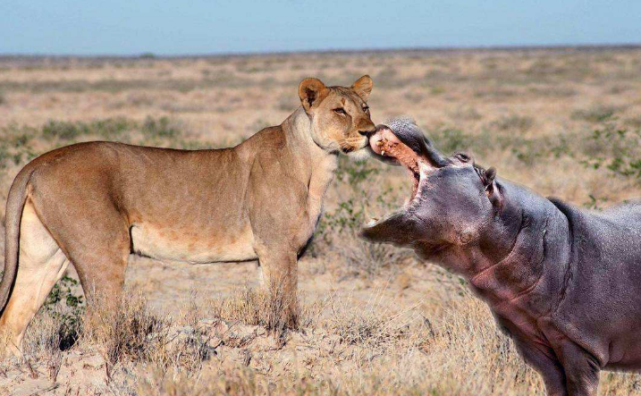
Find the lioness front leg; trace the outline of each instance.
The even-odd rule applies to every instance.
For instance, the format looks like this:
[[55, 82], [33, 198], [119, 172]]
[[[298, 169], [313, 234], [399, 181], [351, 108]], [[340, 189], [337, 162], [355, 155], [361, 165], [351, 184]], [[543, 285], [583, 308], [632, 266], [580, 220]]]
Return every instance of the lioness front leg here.
[[264, 289], [268, 294], [270, 299], [269, 306], [269, 320], [268, 327], [273, 329], [292, 328], [296, 328], [298, 324], [298, 310], [296, 290], [297, 290], [297, 256], [295, 252], [288, 252], [270, 251], [270, 249], [266, 249], [258, 255], [262, 273], [262, 285]]

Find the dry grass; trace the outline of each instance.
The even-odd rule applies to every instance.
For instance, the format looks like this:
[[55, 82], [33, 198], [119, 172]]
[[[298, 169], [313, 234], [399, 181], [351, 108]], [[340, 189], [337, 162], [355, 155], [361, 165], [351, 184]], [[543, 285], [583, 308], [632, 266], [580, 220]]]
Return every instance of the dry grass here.
[[[192, 303], [181, 317], [160, 319], [150, 313], [143, 298], [130, 298], [122, 304], [115, 318], [105, 313], [99, 314], [111, 318], [108, 323], [99, 320], [83, 331], [82, 336], [71, 349], [63, 353], [51, 345], [57, 330], [50, 315], [40, 315], [27, 341], [27, 360], [3, 364], [4, 380], [0, 380], [1, 389], [16, 390], [6, 378], [22, 376], [24, 382], [39, 380], [59, 386], [51, 394], [66, 394], [69, 390], [115, 394], [166, 395], [207, 395], [216, 394], [247, 395], [263, 394], [304, 395], [423, 395], [463, 395], [480, 394], [527, 395], [544, 392], [538, 376], [522, 362], [508, 338], [498, 333], [488, 309], [463, 289], [458, 289], [463, 295], [450, 300], [448, 305], [422, 305], [391, 313], [375, 303], [358, 313], [342, 301], [329, 298], [306, 311], [307, 326], [296, 332], [286, 334], [284, 340], [255, 323], [266, 302], [251, 292], [240, 293], [226, 299], [209, 302], [209, 319], [200, 319], [206, 314]], [[638, 375], [602, 375], [602, 395], [638, 394], [640, 384]]]
[[[539, 377], [522, 363], [509, 339], [499, 332], [488, 309], [468, 292], [458, 277], [415, 259], [411, 252], [362, 242], [357, 235], [361, 224], [371, 217], [379, 217], [402, 204], [409, 195], [410, 183], [403, 170], [376, 163], [342, 161], [335, 184], [327, 194], [326, 211], [310, 252], [300, 263], [300, 330], [268, 332], [275, 308], [255, 288], [256, 269], [253, 263], [194, 266], [133, 257], [127, 274], [128, 298], [115, 316], [94, 311], [85, 319], [81, 308], [66, 297], [78, 295], [78, 285], [61, 284], [59, 297], [39, 314], [27, 333], [24, 360], [0, 362], [0, 394], [231, 395], [277, 394], [318, 395], [526, 395], [543, 393]], [[87, 140], [107, 140], [179, 148], [221, 147], [236, 144], [263, 127], [279, 123], [298, 106], [296, 88], [301, 78], [316, 75], [331, 84], [350, 84], [365, 72], [373, 76], [375, 87], [369, 103], [376, 123], [398, 114], [412, 114], [443, 152], [470, 151], [482, 165], [497, 167], [499, 175], [526, 185], [544, 195], [554, 195], [580, 206], [599, 208], [641, 196], [641, 99], [641, 50], [562, 51], [537, 50], [334, 54], [186, 59], [0, 59], [0, 197], [5, 201], [11, 181], [19, 169], [35, 156], [59, 146]], [[641, 377], [635, 374], [602, 373], [600, 395], [641, 394]]]

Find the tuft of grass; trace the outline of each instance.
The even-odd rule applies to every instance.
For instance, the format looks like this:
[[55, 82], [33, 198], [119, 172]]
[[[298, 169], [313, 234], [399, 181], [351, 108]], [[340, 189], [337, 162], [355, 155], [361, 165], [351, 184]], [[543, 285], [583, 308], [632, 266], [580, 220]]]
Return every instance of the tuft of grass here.
[[641, 129], [641, 115], [639, 115], [628, 118], [624, 121], [625, 125], [631, 128]]
[[336, 321], [334, 331], [339, 334], [341, 342], [351, 345], [360, 345], [377, 348], [387, 345], [393, 344], [399, 339], [408, 335], [409, 325], [403, 321], [397, 321], [395, 317], [391, 318], [370, 310], [365, 312], [356, 312], [350, 313]]
[[[169, 342], [167, 332], [169, 323], [150, 312], [144, 299], [139, 296], [128, 296], [113, 304], [106, 300], [101, 304], [94, 304], [94, 309], [89, 311], [84, 336], [91, 342], [102, 346], [102, 352], [106, 358], [107, 363], [112, 366], [126, 361], [141, 362], [149, 362], [154, 361], [158, 354]], [[101, 309], [101, 307], [114, 307], [116, 310]]]
[[233, 322], [239, 322], [246, 325], [255, 325], [267, 327], [270, 322], [270, 303], [269, 295], [265, 293], [246, 288], [242, 291], [237, 292], [228, 298], [224, 298], [220, 300], [216, 300], [216, 304], [211, 307], [213, 316], [220, 319]]
[[477, 121], [483, 118], [483, 115], [479, 112], [473, 107], [468, 105], [469, 106], [460, 106], [454, 110], [451, 114], [454, 119], [464, 121]]
[[[284, 309], [284, 298], [280, 298], [278, 295], [272, 298], [268, 292], [261, 290], [257, 290], [246, 288], [241, 291], [234, 292], [231, 296], [212, 301], [209, 312], [216, 318], [229, 322], [238, 323], [249, 326], [260, 326], [269, 331], [273, 331], [279, 337], [284, 336], [289, 324], [286, 322], [287, 318], [283, 317], [282, 313]], [[307, 308], [301, 311], [299, 306], [298, 314], [299, 327], [304, 327], [309, 325], [312, 319], [311, 311]]]
[[468, 149], [470, 146], [476, 139], [457, 128], [444, 128], [431, 131], [429, 131], [428, 135], [437, 149], [444, 154], [449, 155], [453, 153], [464, 149]]
[[584, 109], [579, 109], [572, 112], [571, 117], [573, 119], [586, 121], [592, 123], [601, 123], [609, 120], [614, 117], [616, 112], [620, 110], [618, 107], [609, 105], [595, 105], [591, 107]]
[[513, 115], [505, 116], [501, 117], [490, 124], [491, 128], [501, 131], [512, 131], [525, 132], [531, 129], [534, 124], [533, 118], [526, 116], [522, 116], [514, 114]]

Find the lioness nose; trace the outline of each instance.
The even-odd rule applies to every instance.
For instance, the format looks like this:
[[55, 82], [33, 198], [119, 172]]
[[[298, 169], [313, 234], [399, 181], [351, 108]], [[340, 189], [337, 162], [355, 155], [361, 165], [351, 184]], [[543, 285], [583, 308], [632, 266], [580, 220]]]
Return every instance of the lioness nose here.
[[377, 127], [373, 126], [371, 128], [363, 130], [359, 130], [359, 132], [361, 135], [369, 137], [370, 136], [376, 132], [376, 128]]

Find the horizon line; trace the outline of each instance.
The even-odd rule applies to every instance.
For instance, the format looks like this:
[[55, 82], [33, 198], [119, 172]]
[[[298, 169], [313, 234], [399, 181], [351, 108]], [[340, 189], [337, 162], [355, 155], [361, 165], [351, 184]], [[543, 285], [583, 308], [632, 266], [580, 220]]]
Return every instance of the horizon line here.
[[345, 49], [321, 49], [299, 50], [269, 51], [242, 51], [212, 52], [177, 54], [170, 54], [156, 53], [152, 51], [144, 51], [134, 54], [119, 54], [115, 53], [93, 54], [65, 53], [0, 53], [0, 59], [21, 58], [60, 58], [115, 59], [138, 59], [142, 58], [153, 59], [215, 58], [236, 57], [267, 56], [305, 54], [365, 54], [369, 53], [420, 52], [493, 51], [553, 50], [576, 50], [580, 51], [601, 50], [628, 50], [641, 49], [641, 43], [628, 42], [615, 43], [547, 44], [505, 45], [465, 46], [397, 47]]

